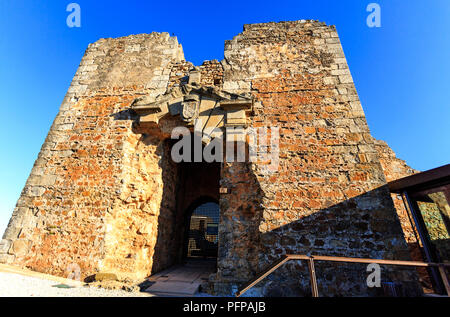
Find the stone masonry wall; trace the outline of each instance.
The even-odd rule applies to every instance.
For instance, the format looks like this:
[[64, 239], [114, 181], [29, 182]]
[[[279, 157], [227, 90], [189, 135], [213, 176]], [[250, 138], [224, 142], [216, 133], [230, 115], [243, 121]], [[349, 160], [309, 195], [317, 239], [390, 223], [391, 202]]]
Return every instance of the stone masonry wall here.
[[[215, 286], [218, 293], [230, 293], [285, 253], [312, 254], [410, 260], [398, 219], [387, 188], [384, 174], [335, 28], [315, 21], [298, 21], [245, 25], [243, 32], [225, 44], [224, 77], [223, 89], [236, 92], [251, 92], [263, 105], [251, 119], [251, 126], [280, 126], [280, 164], [277, 172], [269, 176], [262, 174], [258, 166], [244, 163], [230, 163], [223, 166], [222, 183], [231, 187], [231, 194], [221, 196], [221, 227], [217, 278]], [[361, 295], [370, 293], [365, 284], [365, 266], [317, 263], [319, 292], [324, 295]], [[305, 264], [292, 262], [270, 276], [254, 289], [254, 294], [275, 295], [309, 295], [309, 279]], [[414, 273], [398, 270], [396, 274], [386, 269], [385, 280], [393, 279], [414, 281]]]
[[[208, 61], [197, 67], [201, 74], [202, 84], [213, 85], [231, 92], [250, 92], [261, 104], [249, 118], [249, 126], [280, 126], [280, 162], [278, 171], [271, 175], [264, 175], [258, 165], [247, 163], [222, 163], [220, 186], [228, 188], [228, 193], [220, 195], [220, 211], [218, 272], [209, 282], [215, 294], [229, 294], [284, 253], [318, 254], [391, 259], [410, 259], [398, 217], [386, 186], [385, 172], [390, 168], [370, 134], [335, 28], [314, 20], [246, 25], [243, 32], [225, 44], [225, 58], [222, 62]], [[169, 158], [170, 144], [166, 141], [173, 127], [181, 124], [177, 119], [163, 118], [158, 128], [150, 126], [141, 129], [130, 124], [136, 115], [128, 109], [137, 96], [164, 94], [168, 88], [187, 82], [192, 64], [184, 60], [182, 49], [175, 38], [165, 33], [150, 33], [115, 39], [102, 39], [89, 46], [22, 193], [0, 245], [0, 261], [55, 275], [66, 275], [68, 266], [74, 263], [81, 267], [82, 278], [103, 271], [138, 279], [172, 265], [180, 255], [180, 210], [184, 208], [177, 204], [180, 170]], [[365, 266], [317, 263], [318, 277], [321, 295], [367, 295]], [[304, 264], [293, 261], [254, 289], [254, 295], [309, 295], [309, 278]], [[410, 271], [385, 269], [383, 278], [414, 282], [416, 276]]]
[[[395, 154], [384, 141], [375, 140], [375, 147], [387, 181], [388, 182], [409, 176], [418, 172], [407, 165], [405, 161], [397, 158]], [[414, 260], [423, 261], [423, 259], [419, 251], [412, 246], [417, 245], [419, 242], [416, 237], [418, 234], [414, 232], [414, 228], [412, 225], [404, 205], [401, 197], [396, 194], [390, 194], [393, 201], [402, 226], [402, 228], [406, 241], [412, 250], [413, 254], [412, 256]]]
[[[165, 92], [168, 84], [171, 66], [184, 60], [182, 49], [175, 38], [165, 33], [152, 33], [113, 39], [102, 39], [89, 46], [46, 139], [15, 209], [2, 241], [0, 252], [0, 261], [30, 268], [34, 270], [57, 275], [67, 275], [67, 269], [73, 262], [81, 267], [82, 278], [102, 270], [117, 272], [130, 271], [140, 276], [150, 273], [152, 250], [154, 237], [148, 237], [156, 228], [160, 210], [171, 209], [170, 204], [160, 209], [159, 204], [162, 199], [162, 178], [172, 178], [172, 175], [162, 175], [159, 153], [164, 153], [160, 141], [141, 139], [141, 135], [134, 133], [131, 128], [129, 108], [132, 101], [140, 95], [157, 95]], [[151, 144], [145, 147], [146, 142]]]

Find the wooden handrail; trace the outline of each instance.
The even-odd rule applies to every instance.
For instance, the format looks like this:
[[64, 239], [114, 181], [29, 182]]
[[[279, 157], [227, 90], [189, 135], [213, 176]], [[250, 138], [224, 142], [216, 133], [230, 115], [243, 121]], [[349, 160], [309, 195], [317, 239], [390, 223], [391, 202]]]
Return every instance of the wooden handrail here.
[[254, 278], [243, 286], [235, 295], [236, 297], [240, 297], [251, 288], [262, 280], [285, 263], [291, 260], [308, 260], [308, 266], [311, 282], [311, 286], [313, 297], [318, 297], [318, 291], [315, 271], [314, 266], [314, 261], [331, 261], [336, 262], [359, 263], [365, 263], [369, 264], [373, 263], [385, 265], [398, 265], [403, 266], [426, 267], [438, 267], [448, 296], [450, 296], [450, 284], [445, 271], [444, 267], [450, 267], [450, 263], [431, 263], [415, 261], [385, 260], [381, 259], [359, 258], [344, 257], [324, 256], [320, 256], [312, 255], [314, 256], [289, 254], [283, 256], [262, 272], [260, 273]]
[[367, 264], [373, 263], [391, 265], [419, 266], [429, 267], [433, 266], [437, 267], [442, 266], [446, 266], [450, 267], [450, 263], [432, 263], [416, 261], [387, 260], [380, 259], [360, 258], [343, 257], [325, 256], [319, 256], [313, 255], [315, 256], [299, 255], [285, 255], [291, 260], [306, 260], [312, 258], [317, 261], [330, 261], [339, 262], [362, 263], [369, 263]]
[[260, 273], [253, 279], [248, 282], [245, 287], [241, 288], [236, 294], [236, 298], [240, 296], [255, 285], [260, 281], [277, 269], [278, 267], [282, 266], [285, 262], [289, 261], [289, 257], [286, 255], [284, 255], [270, 266], [266, 269]]

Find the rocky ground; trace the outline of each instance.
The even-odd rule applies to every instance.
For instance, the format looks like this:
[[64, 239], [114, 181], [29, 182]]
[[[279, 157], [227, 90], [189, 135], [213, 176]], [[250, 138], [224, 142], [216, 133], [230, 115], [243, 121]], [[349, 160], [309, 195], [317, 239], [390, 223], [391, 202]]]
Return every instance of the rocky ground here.
[[153, 296], [147, 293], [140, 292], [138, 287], [125, 288], [128, 290], [123, 290], [119, 285], [107, 285], [108, 289], [101, 287], [97, 284], [78, 286], [71, 286], [67, 284], [62, 284], [48, 279], [26, 276], [18, 274], [5, 272], [0, 272], [0, 297], [85, 297], [132, 297]]

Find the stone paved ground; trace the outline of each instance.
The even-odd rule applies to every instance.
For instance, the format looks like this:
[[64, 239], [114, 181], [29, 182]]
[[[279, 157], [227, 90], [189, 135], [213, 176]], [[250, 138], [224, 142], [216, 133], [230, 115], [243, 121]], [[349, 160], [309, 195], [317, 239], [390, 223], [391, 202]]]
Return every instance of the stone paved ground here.
[[138, 292], [130, 292], [122, 290], [110, 290], [85, 286], [81, 286], [70, 288], [59, 288], [54, 285], [61, 285], [60, 283], [42, 278], [31, 277], [13, 273], [0, 272], [0, 297], [140, 297], [144, 296], [148, 297], [152, 295]]

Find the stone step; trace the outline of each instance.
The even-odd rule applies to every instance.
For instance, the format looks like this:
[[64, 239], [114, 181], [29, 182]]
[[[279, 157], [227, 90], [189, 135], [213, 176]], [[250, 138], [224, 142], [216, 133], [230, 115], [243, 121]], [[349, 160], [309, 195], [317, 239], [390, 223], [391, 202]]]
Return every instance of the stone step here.
[[158, 281], [147, 289], [145, 291], [155, 295], [164, 296], [193, 296], [198, 290], [200, 285], [200, 281], [196, 282], [190, 282], [168, 281], [164, 281], [160, 282]]
[[194, 296], [198, 290], [200, 285], [209, 278], [209, 275], [215, 272], [215, 262], [211, 261], [190, 260], [183, 265], [177, 265], [158, 273], [148, 278], [148, 281], [154, 283], [144, 291], [157, 296], [171, 296], [176, 297], [183, 296], [185, 297], [190, 296]]

